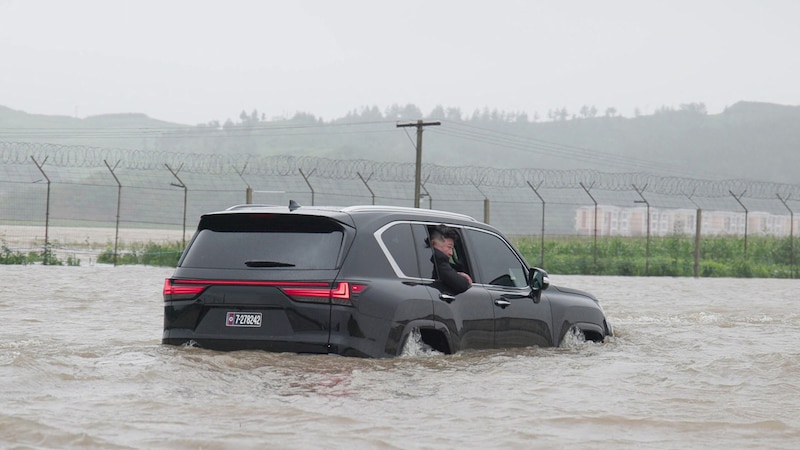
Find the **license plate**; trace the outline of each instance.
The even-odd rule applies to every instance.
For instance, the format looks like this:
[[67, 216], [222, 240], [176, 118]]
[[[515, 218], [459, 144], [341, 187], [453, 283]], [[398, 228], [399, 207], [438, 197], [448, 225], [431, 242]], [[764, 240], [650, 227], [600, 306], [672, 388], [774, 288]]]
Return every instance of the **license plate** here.
[[258, 312], [228, 312], [226, 319], [226, 326], [235, 327], [261, 327], [262, 321], [262, 313]]

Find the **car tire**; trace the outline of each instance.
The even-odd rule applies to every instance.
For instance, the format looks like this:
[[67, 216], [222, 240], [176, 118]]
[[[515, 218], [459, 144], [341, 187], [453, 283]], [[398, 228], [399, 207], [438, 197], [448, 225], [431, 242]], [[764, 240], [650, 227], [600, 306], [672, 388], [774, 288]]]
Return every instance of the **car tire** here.
[[574, 325], [572, 325], [564, 334], [560, 342], [560, 347], [565, 348], [572, 348], [583, 345], [586, 341], [586, 335], [581, 329]]

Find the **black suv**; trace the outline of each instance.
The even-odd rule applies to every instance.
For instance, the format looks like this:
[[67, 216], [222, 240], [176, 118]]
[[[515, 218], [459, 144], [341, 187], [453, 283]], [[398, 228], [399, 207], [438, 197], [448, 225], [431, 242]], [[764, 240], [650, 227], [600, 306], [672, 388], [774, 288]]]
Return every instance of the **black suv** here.
[[[302, 207], [291, 201], [289, 207], [242, 205], [202, 216], [197, 230], [183, 254], [172, 277], [164, 280], [164, 326], [162, 343], [224, 350], [259, 349], [277, 352], [322, 353], [368, 357], [388, 357], [400, 355], [409, 336], [418, 336], [433, 349], [449, 354], [460, 350], [533, 346], [558, 346], [568, 332], [578, 332], [591, 341], [602, 341], [613, 332], [596, 297], [584, 292], [549, 285], [546, 272], [532, 267], [497, 229], [464, 215], [424, 209], [373, 206], [331, 207]], [[470, 275], [474, 283], [467, 291], [455, 295], [437, 280], [430, 244], [430, 233], [442, 224], [457, 232], [452, 262]]]

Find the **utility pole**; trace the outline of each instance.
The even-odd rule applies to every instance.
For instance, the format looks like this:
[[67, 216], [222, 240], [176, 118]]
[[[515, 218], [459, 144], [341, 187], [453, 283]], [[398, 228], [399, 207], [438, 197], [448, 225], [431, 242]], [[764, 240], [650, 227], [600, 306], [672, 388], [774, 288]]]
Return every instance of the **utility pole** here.
[[420, 205], [421, 168], [422, 162], [422, 138], [423, 128], [426, 126], [437, 126], [442, 124], [438, 121], [434, 122], [425, 122], [421, 119], [416, 122], [412, 122], [403, 124], [397, 124], [397, 127], [417, 127], [416, 150], [416, 164], [415, 175], [414, 198], [414, 207], [419, 209]]

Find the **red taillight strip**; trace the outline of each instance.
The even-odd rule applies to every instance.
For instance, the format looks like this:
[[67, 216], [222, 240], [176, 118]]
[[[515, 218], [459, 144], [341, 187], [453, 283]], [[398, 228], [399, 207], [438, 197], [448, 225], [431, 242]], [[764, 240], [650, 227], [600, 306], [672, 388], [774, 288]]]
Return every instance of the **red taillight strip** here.
[[201, 285], [205, 286], [216, 285], [236, 285], [259, 286], [292, 286], [315, 287], [328, 287], [330, 283], [322, 282], [302, 282], [272, 281], [240, 280], [207, 280], [185, 279], [180, 279], [178, 280], [173, 280], [175, 284], [186, 285]]
[[343, 299], [350, 300], [350, 284], [346, 282], [340, 282], [336, 289], [332, 289], [330, 292], [332, 298], [337, 299]]
[[[190, 296], [197, 295], [210, 286], [219, 285], [258, 286], [274, 286], [278, 287], [291, 286], [301, 286], [309, 288], [320, 287], [318, 288], [328, 288], [329, 284], [324, 282], [292, 282], [260, 281], [250, 280], [246, 281], [238, 280], [209, 280], [187, 279], [174, 279], [166, 278], [164, 284], [163, 295]], [[327, 289], [325, 291], [327, 296]]]
[[329, 297], [339, 299], [350, 299], [350, 285], [346, 282], [340, 282], [335, 288], [327, 289], [327, 285], [323, 283], [326, 289], [300, 288], [286, 288], [280, 289], [286, 294], [292, 297], [322, 297], [327, 298]]
[[197, 295], [210, 286], [221, 285], [250, 286], [272, 286], [277, 287], [287, 295], [299, 301], [303, 298], [314, 301], [310, 299], [329, 299], [345, 302], [341, 304], [349, 304], [351, 299], [351, 293], [356, 295], [364, 290], [365, 285], [357, 284], [352, 285], [348, 282], [339, 282], [335, 287], [331, 288], [329, 283], [324, 282], [282, 281], [230, 280], [169, 279], [165, 279], [163, 292], [165, 296], [174, 296], [191, 297]]
[[163, 295], [194, 295], [198, 294], [204, 290], [207, 286], [181, 286], [173, 285], [171, 279], [167, 278], [165, 281], [163, 291]]

